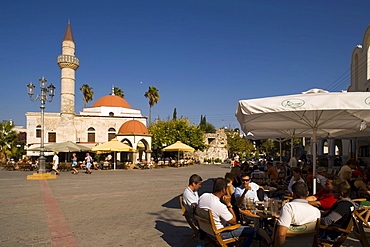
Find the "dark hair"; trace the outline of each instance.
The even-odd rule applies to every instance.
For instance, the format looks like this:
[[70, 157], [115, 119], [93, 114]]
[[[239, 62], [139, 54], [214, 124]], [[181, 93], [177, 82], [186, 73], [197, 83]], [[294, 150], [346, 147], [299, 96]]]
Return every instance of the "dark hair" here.
[[301, 182], [303, 181], [298, 181], [292, 185], [292, 192], [294, 193], [295, 197], [302, 198], [302, 197], [306, 198], [308, 194], [308, 188], [306, 184], [307, 183]]
[[197, 184], [201, 182], [202, 180], [202, 179], [199, 175], [195, 174], [194, 174], [190, 176], [189, 181], [189, 185], [192, 185], [194, 181], [196, 184]]
[[213, 193], [221, 192], [222, 190], [227, 188], [227, 184], [225, 179], [220, 177], [216, 179], [215, 179], [213, 187]]
[[345, 198], [349, 197], [351, 190], [351, 188], [348, 182], [344, 180], [345, 181], [341, 180], [336, 180], [338, 181], [334, 181], [333, 185], [335, 186], [338, 191], [337, 192], [344, 194], [341, 196]]
[[248, 176], [250, 179], [250, 175], [247, 173], [242, 173], [240, 177], [242, 178]]
[[293, 172], [297, 173], [302, 174], [302, 170], [300, 168], [296, 167], [295, 167], [292, 172]]

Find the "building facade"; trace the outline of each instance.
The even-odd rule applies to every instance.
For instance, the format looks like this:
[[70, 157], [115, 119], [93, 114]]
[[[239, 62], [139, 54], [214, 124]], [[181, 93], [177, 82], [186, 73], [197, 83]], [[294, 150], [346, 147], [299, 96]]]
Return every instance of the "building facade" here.
[[[79, 67], [79, 60], [75, 55], [75, 43], [70, 23], [69, 22], [62, 43], [62, 54], [58, 56], [57, 63], [61, 71], [61, 83], [60, 88], [61, 92], [60, 113], [45, 113], [44, 118], [44, 139], [45, 145], [53, 143], [59, 143], [67, 141], [93, 146], [97, 144], [106, 142], [114, 138], [124, 141], [139, 152], [133, 154], [131, 159], [136, 160], [139, 154], [143, 157], [150, 159], [151, 147], [151, 137], [146, 127], [146, 121], [147, 117], [143, 116], [140, 110], [132, 108], [126, 100], [117, 96], [112, 93], [99, 99], [90, 107], [85, 107], [77, 115], [75, 112], [75, 75], [76, 71]], [[27, 145], [31, 148], [39, 146], [41, 141], [41, 114], [38, 112], [26, 112]], [[38, 155], [38, 153], [28, 151], [28, 155]]]

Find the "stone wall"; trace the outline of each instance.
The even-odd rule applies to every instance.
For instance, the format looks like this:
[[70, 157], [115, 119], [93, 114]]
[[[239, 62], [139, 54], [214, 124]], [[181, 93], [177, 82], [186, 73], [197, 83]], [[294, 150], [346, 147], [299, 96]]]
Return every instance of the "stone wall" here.
[[204, 137], [204, 142], [208, 145], [207, 149], [203, 151], [199, 151], [199, 150], [193, 153], [193, 158], [197, 159], [195, 160], [200, 160], [200, 162], [203, 162], [204, 158], [210, 159], [214, 159], [218, 158], [222, 160], [223, 161], [228, 158], [228, 152], [226, 147], [227, 145], [227, 137], [225, 132], [224, 129], [218, 129], [217, 128], [216, 133], [208, 133], [204, 134], [203, 139]]

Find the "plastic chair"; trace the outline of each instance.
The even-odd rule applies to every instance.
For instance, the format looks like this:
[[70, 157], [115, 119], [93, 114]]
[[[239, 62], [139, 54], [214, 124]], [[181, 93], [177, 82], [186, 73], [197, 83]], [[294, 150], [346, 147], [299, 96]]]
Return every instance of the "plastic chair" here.
[[234, 230], [242, 226], [239, 224], [229, 226], [219, 229], [216, 228], [212, 213], [212, 209], [207, 211], [203, 209], [197, 207], [194, 216], [197, 221], [199, 225], [199, 228], [209, 235], [212, 238], [209, 238], [210, 242], [215, 246], [219, 246], [226, 247], [230, 243], [238, 242], [241, 238], [237, 237], [228, 239], [222, 239], [221, 235], [219, 234], [225, 231], [227, 231]]
[[[313, 237], [312, 245], [313, 247], [317, 247], [318, 245], [318, 237], [320, 222], [320, 218], [317, 218], [317, 220], [313, 222], [301, 225], [291, 225], [288, 229], [286, 236], [287, 238], [308, 237]], [[264, 229], [260, 229], [259, 232], [261, 236], [262, 236], [264, 240], [261, 245], [264, 246], [274, 246], [277, 229], [277, 221], [276, 219], [275, 223], [272, 236], [269, 235]]]

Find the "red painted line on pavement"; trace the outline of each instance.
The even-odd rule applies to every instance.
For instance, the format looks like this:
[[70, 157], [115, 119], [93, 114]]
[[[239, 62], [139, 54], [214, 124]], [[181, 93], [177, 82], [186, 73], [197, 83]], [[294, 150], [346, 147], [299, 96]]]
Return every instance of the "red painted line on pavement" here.
[[78, 247], [78, 245], [70, 229], [69, 228], [64, 216], [51, 190], [47, 180], [40, 180], [41, 190], [43, 198], [46, 215], [51, 238], [51, 242], [52, 246], [59, 247], [61, 246]]

